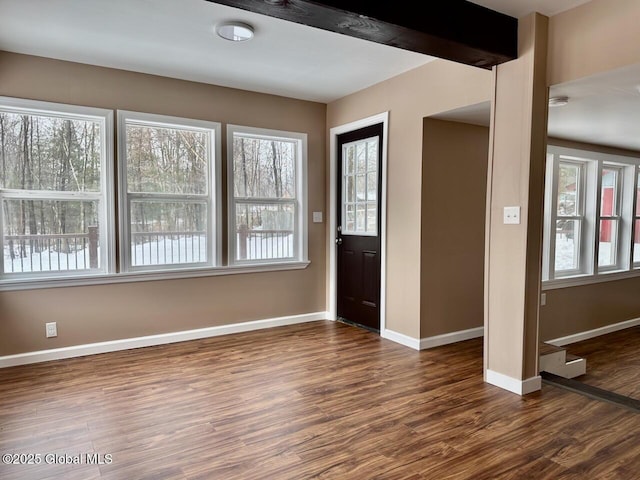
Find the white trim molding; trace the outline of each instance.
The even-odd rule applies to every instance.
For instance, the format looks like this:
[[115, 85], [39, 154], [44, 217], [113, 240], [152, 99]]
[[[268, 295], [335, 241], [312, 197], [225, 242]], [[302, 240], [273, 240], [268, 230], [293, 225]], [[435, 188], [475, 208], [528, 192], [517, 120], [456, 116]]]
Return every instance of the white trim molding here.
[[464, 330], [428, 337], [420, 339], [420, 350], [428, 349], [450, 344], [472, 339], [484, 337], [484, 326], [475, 328]]
[[420, 350], [420, 346], [421, 342], [420, 340], [388, 329], [383, 329], [385, 330], [381, 330], [381, 337], [413, 349], [416, 350]]
[[487, 369], [486, 372], [486, 377], [485, 381], [490, 384], [519, 395], [526, 395], [535, 391], [541, 390], [542, 386], [542, 381], [540, 376], [536, 376], [523, 380], [516, 379], [500, 373]]
[[484, 326], [471, 329], [458, 331], [419, 339], [402, 334], [389, 329], [381, 330], [382, 337], [416, 350], [423, 350], [451, 344], [471, 339], [484, 337]]
[[327, 302], [329, 313], [329, 319], [333, 320], [337, 319], [337, 260], [335, 240], [337, 227], [337, 137], [341, 134], [380, 123], [383, 124], [382, 158], [381, 159], [382, 189], [380, 193], [381, 213], [381, 235], [380, 254], [381, 266], [380, 303], [379, 307], [380, 315], [380, 331], [383, 338], [386, 327], [386, 257], [387, 231], [387, 160], [389, 112], [385, 111], [381, 113], [330, 129], [330, 162], [329, 217], [327, 240], [329, 247], [329, 279], [327, 293]]
[[16, 366], [104, 353], [173, 343], [257, 330], [281, 326], [291, 325], [316, 321], [325, 320], [329, 317], [327, 312], [312, 313], [252, 321], [191, 330], [124, 339], [45, 350], [24, 353], [0, 357], [0, 368]]
[[640, 318], [638, 318], [629, 320], [582, 332], [551, 340], [544, 342], [557, 346], [563, 346], [604, 335], [622, 330], [640, 325]]

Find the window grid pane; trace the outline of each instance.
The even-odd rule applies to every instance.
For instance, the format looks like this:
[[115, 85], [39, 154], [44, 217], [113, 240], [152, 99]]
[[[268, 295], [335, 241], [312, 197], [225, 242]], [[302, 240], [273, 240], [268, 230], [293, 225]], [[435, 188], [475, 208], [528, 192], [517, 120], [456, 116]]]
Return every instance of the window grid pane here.
[[70, 192], [100, 192], [102, 157], [102, 123], [92, 119], [84, 120], [38, 114], [20, 114], [0, 111], [0, 121], [2, 125], [2, 150], [5, 159], [5, 163], [0, 173], [0, 188], [24, 190]]
[[556, 220], [555, 271], [560, 273], [570, 271], [570, 272], [580, 270], [580, 244], [582, 225], [580, 220]]
[[202, 131], [127, 123], [126, 127], [127, 183], [129, 193], [208, 194], [208, 153], [209, 147], [207, 133]]
[[601, 188], [600, 197], [601, 201], [600, 206], [600, 215], [602, 218], [619, 216], [620, 212], [619, 197], [619, 178], [620, 172], [618, 169], [610, 168], [603, 168], [601, 178]]
[[598, 264], [599, 267], [609, 267], [617, 265], [617, 256], [619, 232], [619, 220], [615, 219], [603, 219], [600, 221], [599, 236]]
[[374, 137], [350, 143], [343, 146], [343, 156], [344, 160], [343, 171], [343, 216], [342, 235], [376, 235], [378, 228], [378, 208], [377, 204], [378, 190], [378, 138]]
[[295, 257], [295, 202], [274, 205], [243, 202], [238, 202], [236, 206], [235, 218], [237, 227], [236, 236], [235, 260], [240, 261], [280, 259], [291, 259]]
[[130, 218], [141, 219], [131, 225], [131, 266], [170, 265], [200, 263], [207, 262], [207, 234], [206, 230], [208, 211], [206, 202], [171, 202], [135, 200], [131, 202]]
[[565, 216], [576, 216], [581, 215], [580, 194], [582, 168], [580, 164], [566, 163], [561, 162], [558, 169], [558, 186], [557, 213], [558, 217]]
[[100, 269], [99, 214], [100, 206], [98, 201], [36, 200], [16, 200], [12, 199], [3, 201], [4, 221], [3, 225], [4, 273], [65, 272], [96, 270]]

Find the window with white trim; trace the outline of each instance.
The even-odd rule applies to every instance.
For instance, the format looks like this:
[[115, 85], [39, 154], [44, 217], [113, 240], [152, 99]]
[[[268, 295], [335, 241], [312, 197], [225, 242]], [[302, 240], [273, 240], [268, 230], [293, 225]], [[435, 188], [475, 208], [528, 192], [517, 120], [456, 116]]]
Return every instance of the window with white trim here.
[[216, 152], [220, 128], [219, 123], [124, 111], [118, 111], [118, 133], [120, 168], [121, 271], [169, 270], [215, 266], [217, 262], [216, 222], [218, 217], [216, 195], [219, 176], [216, 172]]
[[630, 272], [640, 267], [640, 241], [631, 239], [639, 237], [640, 218], [637, 209], [639, 185], [638, 166], [640, 162], [638, 158], [565, 148], [549, 146], [547, 158], [543, 263], [543, 280], [550, 282], [574, 278], [594, 278], [605, 274]]
[[229, 264], [237, 264], [300, 261], [305, 261], [307, 256], [306, 235], [306, 159], [307, 153], [306, 134], [260, 129], [230, 125], [226, 128], [228, 133], [229, 223]]
[[342, 180], [342, 217], [345, 221], [342, 227], [342, 235], [374, 236], [378, 235], [378, 159], [379, 137], [376, 136], [344, 144], [342, 148], [343, 165]]
[[113, 271], [113, 261], [112, 161], [112, 112], [107, 110], [0, 97], [0, 215], [1, 231], [0, 244], [3, 254], [1, 258], [0, 280], [58, 277], [72, 277]]

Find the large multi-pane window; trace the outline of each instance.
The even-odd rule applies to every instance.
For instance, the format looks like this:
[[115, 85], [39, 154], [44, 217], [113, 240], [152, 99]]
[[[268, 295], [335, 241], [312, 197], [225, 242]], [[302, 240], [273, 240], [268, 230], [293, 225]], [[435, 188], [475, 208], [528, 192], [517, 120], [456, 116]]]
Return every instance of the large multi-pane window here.
[[[221, 182], [221, 123], [128, 111], [118, 111], [116, 119], [110, 110], [0, 97], [0, 289], [26, 288], [64, 284], [96, 283], [162, 277], [174, 278], [244, 272], [243, 264], [254, 272], [258, 263], [267, 264], [259, 269], [271, 269], [277, 263], [286, 264], [277, 268], [299, 268], [299, 262], [307, 262], [306, 215], [306, 134], [228, 126], [228, 199], [226, 210], [228, 237], [227, 247], [228, 261], [223, 260]], [[114, 153], [114, 126], [117, 130], [117, 148]]]
[[639, 238], [640, 214], [637, 209], [639, 184], [638, 169], [639, 159], [628, 157], [549, 146], [547, 158], [547, 180], [546, 184], [543, 279], [549, 281], [580, 277], [592, 277], [601, 274], [630, 271], [640, 266]]
[[0, 98], [0, 179], [1, 231], [0, 243], [3, 254], [1, 258], [0, 279], [23, 279], [61, 276], [65, 277], [110, 272], [112, 268], [112, 234], [111, 159], [110, 148], [112, 144], [111, 111], [7, 98]]
[[215, 221], [216, 216], [215, 152], [220, 124], [163, 116], [121, 111], [119, 115], [120, 199], [122, 269], [127, 271], [169, 269], [216, 265]]
[[229, 238], [230, 264], [306, 260], [305, 215], [306, 203], [302, 187], [306, 182], [306, 135], [302, 134], [232, 126], [228, 126], [229, 178]]

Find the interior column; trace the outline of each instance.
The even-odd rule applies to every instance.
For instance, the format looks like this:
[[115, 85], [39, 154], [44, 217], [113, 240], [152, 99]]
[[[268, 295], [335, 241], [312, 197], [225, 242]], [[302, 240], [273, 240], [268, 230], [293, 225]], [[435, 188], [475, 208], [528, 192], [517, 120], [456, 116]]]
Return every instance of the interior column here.
[[491, 116], [488, 179], [485, 254], [485, 362], [485, 381], [521, 395], [541, 389], [541, 381], [538, 370], [538, 326], [541, 277], [542, 232], [548, 91], [546, 77], [548, 18], [536, 12], [519, 20], [518, 37], [518, 59], [494, 67], [495, 88]]

